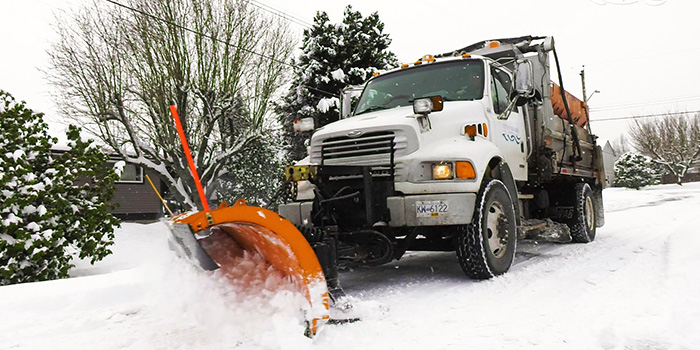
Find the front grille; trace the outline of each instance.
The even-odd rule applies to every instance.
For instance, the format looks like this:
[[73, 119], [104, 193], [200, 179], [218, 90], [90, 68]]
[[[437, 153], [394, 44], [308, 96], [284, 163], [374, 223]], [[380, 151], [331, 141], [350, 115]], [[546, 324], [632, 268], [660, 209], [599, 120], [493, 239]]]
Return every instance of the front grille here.
[[353, 138], [346, 136], [336, 137], [327, 139], [322, 142], [321, 153], [323, 165], [367, 165], [392, 164], [394, 147], [394, 133], [385, 131], [367, 133], [359, 137]]

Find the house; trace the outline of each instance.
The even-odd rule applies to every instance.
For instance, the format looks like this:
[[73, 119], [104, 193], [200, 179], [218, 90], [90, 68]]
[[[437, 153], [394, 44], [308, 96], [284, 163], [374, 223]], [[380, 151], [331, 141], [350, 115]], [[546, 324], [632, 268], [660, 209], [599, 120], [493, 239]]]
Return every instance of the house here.
[[[123, 169], [120, 179], [115, 182], [115, 191], [112, 203], [117, 204], [116, 208], [112, 210], [112, 214], [116, 217], [124, 221], [147, 220], [154, 220], [163, 216], [163, 206], [160, 200], [154, 191], [154, 187], [159, 193], [163, 192], [164, 187], [158, 176], [154, 171], [146, 169], [138, 165], [130, 163], [126, 163]], [[56, 155], [63, 154], [69, 150], [66, 146], [55, 145], [51, 148], [51, 152]], [[116, 155], [111, 155], [109, 160], [105, 166], [112, 167], [120, 160]], [[153, 188], [146, 178], [148, 174], [153, 184]]]
[[[157, 174], [153, 171], [132, 163], [126, 163], [123, 169], [120, 179], [115, 182], [116, 191], [112, 202], [119, 206], [111, 212], [114, 216], [122, 220], [130, 221], [135, 220], [154, 220], [163, 216], [163, 207], [160, 200], [154, 191], [154, 186], [158, 193], [163, 193], [163, 186]], [[106, 165], [112, 167], [119, 159], [112, 157]], [[146, 174], [153, 182], [153, 188], [146, 178]]]
[[602, 149], [603, 157], [604, 168], [606, 181], [606, 186], [611, 188], [614, 183], [614, 166], [616, 159], [617, 161], [618, 156], [608, 140], [606, 143]]

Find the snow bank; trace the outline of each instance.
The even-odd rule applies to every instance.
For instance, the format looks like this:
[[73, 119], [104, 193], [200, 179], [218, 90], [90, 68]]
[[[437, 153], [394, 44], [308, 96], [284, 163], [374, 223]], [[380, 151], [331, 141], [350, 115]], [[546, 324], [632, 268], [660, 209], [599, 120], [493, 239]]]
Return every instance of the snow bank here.
[[[203, 272], [173, 254], [168, 248], [166, 226], [160, 223], [147, 225], [125, 223], [117, 233], [114, 254], [93, 266], [83, 261], [77, 261], [71, 279], [0, 287], [0, 348], [39, 349], [57, 348], [94, 349], [96, 343], [100, 349], [203, 349], [226, 348], [257, 349], [305, 348], [311, 340], [303, 336], [304, 326], [300, 324], [299, 305], [306, 300], [293, 287], [256, 255], [248, 254], [239, 258], [236, 267], [228, 271]], [[231, 278], [239, 278], [232, 284]]]
[[[94, 266], [79, 262], [72, 279], [0, 287], [0, 349], [35, 349], [58, 348], [83, 349], [325, 349], [559, 349], [695, 349], [700, 342], [697, 326], [700, 321], [700, 277], [696, 270], [700, 263], [700, 235], [696, 234], [700, 221], [700, 183], [695, 184], [654, 186], [640, 191], [613, 188], [605, 190], [606, 226], [598, 230], [596, 240], [588, 244], [561, 244], [521, 242], [514, 266], [507, 274], [487, 281], [465, 279], [453, 252], [410, 252], [400, 261], [374, 268], [363, 268], [341, 274], [341, 281], [354, 304], [353, 315], [360, 315], [362, 322], [326, 327], [313, 341], [300, 334], [298, 296], [289, 289], [270, 291], [284, 284], [253, 255], [238, 256], [242, 270], [206, 274], [173, 255], [168, 249], [164, 225], [125, 224], [116, 234], [115, 254]], [[233, 274], [241, 284], [229, 284], [225, 274]]]

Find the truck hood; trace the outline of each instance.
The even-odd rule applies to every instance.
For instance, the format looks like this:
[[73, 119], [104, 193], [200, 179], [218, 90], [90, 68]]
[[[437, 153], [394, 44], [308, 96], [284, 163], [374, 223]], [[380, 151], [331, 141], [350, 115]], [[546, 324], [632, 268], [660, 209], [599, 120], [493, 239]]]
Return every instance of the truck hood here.
[[[368, 113], [334, 122], [317, 130], [311, 138], [310, 159], [312, 164], [321, 164], [322, 156], [324, 165], [376, 165], [389, 163], [392, 157], [397, 158], [413, 153], [419, 149], [421, 143], [435, 143], [448, 138], [464, 138], [463, 134], [464, 126], [470, 123], [485, 122], [485, 106], [483, 101], [453, 101], [445, 102], [443, 110], [429, 114], [431, 129], [422, 133], [411, 106], [401, 107]], [[393, 148], [387, 148], [385, 141]]]
[[327, 125], [317, 130], [314, 136], [324, 134], [350, 131], [356, 128], [362, 129], [380, 126], [384, 127], [390, 124], [411, 125], [416, 124], [415, 120], [410, 116], [414, 115], [411, 105], [406, 107], [400, 107], [368, 113], [362, 114], [358, 116], [347, 118]]

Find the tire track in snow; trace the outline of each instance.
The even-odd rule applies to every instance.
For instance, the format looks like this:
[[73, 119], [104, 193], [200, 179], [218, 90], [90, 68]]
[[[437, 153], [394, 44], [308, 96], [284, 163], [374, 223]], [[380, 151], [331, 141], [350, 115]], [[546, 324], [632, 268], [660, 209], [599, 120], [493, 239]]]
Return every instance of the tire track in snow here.
[[[379, 271], [359, 270], [346, 286], [351, 295], [376, 298], [390, 310], [382, 316], [371, 315], [352, 330], [340, 327], [337, 331], [376, 339], [385, 335], [375, 334], [371, 328], [383, 329], [382, 333], [400, 332], [407, 329], [417, 329], [416, 333], [403, 336], [398, 342], [409, 348], [439, 334], [459, 343], [493, 348], [515, 346], [578, 346], [592, 348], [624, 348], [665, 347], [684, 343], [669, 336], [677, 325], [665, 310], [674, 305], [663, 301], [664, 295], [675, 294], [677, 289], [669, 280], [670, 258], [673, 248], [683, 237], [673, 237], [688, 228], [688, 219], [672, 220], [667, 214], [687, 211], [689, 207], [700, 207], [698, 191], [691, 190], [678, 200], [661, 200], [655, 197], [627, 209], [608, 212], [606, 226], [598, 230], [596, 241], [588, 244], [519, 244], [520, 253], [509, 273], [488, 281], [472, 281], [462, 277], [454, 254], [438, 253], [418, 253]], [[422, 265], [440, 263], [440, 267], [428, 274]], [[392, 274], [403, 269], [407, 271], [398, 277]], [[674, 192], [668, 198], [678, 197]], [[368, 279], [371, 283], [361, 284]]]

